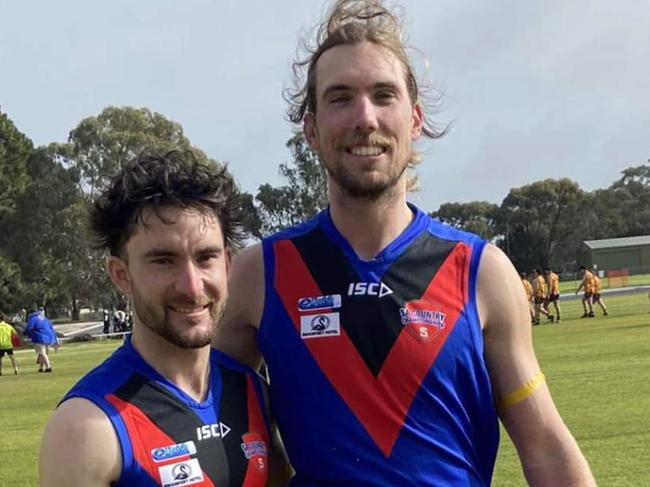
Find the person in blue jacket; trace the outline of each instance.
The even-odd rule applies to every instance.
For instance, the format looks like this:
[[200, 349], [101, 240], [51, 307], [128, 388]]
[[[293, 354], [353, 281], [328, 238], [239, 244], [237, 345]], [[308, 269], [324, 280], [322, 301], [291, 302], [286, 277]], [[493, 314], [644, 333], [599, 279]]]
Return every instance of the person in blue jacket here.
[[48, 353], [48, 347], [56, 341], [56, 335], [52, 325], [40, 310], [36, 310], [29, 314], [27, 318], [27, 323], [23, 333], [31, 339], [37, 356], [37, 363], [39, 367], [38, 371], [48, 373], [52, 372], [52, 368]]

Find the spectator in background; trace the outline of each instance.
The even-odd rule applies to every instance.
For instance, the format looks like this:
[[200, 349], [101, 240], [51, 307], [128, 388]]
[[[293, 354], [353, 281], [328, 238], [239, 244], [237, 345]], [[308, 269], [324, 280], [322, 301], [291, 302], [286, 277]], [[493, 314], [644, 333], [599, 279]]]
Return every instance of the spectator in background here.
[[51, 362], [48, 353], [48, 347], [52, 344], [53, 338], [53, 330], [48, 321], [37, 309], [28, 315], [26, 326], [24, 330], [24, 334], [31, 339], [34, 349], [37, 354], [37, 363], [39, 366], [38, 372], [52, 372]]
[[123, 332], [125, 329], [126, 318], [126, 314], [122, 309], [116, 309], [113, 314], [113, 332]]
[[15, 375], [18, 375], [18, 368], [13, 353], [14, 347], [19, 345], [19, 338], [17, 332], [10, 324], [6, 322], [6, 317], [4, 313], [0, 312], [0, 375], [2, 375], [2, 360], [5, 354], [8, 355], [10, 361], [11, 361]]
[[46, 325], [48, 328], [50, 336], [50, 340], [48, 344], [48, 354], [50, 345], [54, 350], [57, 354], [60, 346], [59, 338], [57, 334], [51, 321], [46, 317], [44, 308], [40, 308], [39, 312]]
[[601, 296], [602, 288], [600, 279], [597, 275], [593, 275], [593, 283], [592, 306], [592, 315], [593, 313], [593, 308], [597, 303], [601, 307], [604, 316], [607, 316], [608, 314], [606, 306]]
[[531, 323], [534, 324], [535, 320], [533, 304], [533, 289], [531, 284], [527, 277], [527, 275], [524, 271], [520, 274], [524, 290], [525, 290], [529, 308], [531, 320]]
[[555, 318], [556, 323], [560, 323], [561, 318], [560, 311], [560, 306], [559, 302], [560, 296], [559, 280], [559, 276], [555, 273], [547, 266], [544, 271], [548, 292], [546, 303], [546, 310], [550, 312], [549, 306], [552, 302], [556, 313]]
[[594, 274], [584, 266], [580, 266], [579, 270], [580, 270], [582, 279], [581, 283], [576, 291], [577, 295], [582, 288], [584, 291], [582, 302], [584, 312], [581, 318], [590, 317], [594, 317], [592, 300], [594, 285]]
[[110, 315], [108, 310], [107, 309], [103, 309], [103, 329], [102, 334], [107, 335], [110, 331]]

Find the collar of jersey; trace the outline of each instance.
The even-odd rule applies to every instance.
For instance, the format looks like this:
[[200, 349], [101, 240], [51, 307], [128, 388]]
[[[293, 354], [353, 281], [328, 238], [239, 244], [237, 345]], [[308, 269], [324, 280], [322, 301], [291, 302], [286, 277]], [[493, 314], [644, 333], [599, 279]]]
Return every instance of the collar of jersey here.
[[216, 366], [212, 359], [213, 354], [211, 352], [211, 358], [210, 363], [211, 369], [209, 385], [209, 390], [205, 401], [201, 402], [197, 402], [174, 384], [159, 373], [144, 360], [133, 346], [128, 335], [124, 344], [122, 350], [135, 367], [135, 370], [152, 380], [170, 392], [177, 398], [189, 406], [195, 409], [204, 409], [212, 407], [213, 403], [213, 392], [219, 390], [221, 384], [219, 371], [214, 369]]
[[372, 266], [391, 262], [404, 252], [410, 243], [418, 236], [427, 229], [428, 225], [427, 215], [413, 204], [409, 202], [407, 204], [414, 214], [414, 218], [404, 231], [378, 254], [375, 258], [368, 260], [361, 259], [356, 253], [345, 237], [339, 232], [331, 218], [329, 207], [319, 214], [319, 224], [328, 237], [342, 250], [348, 259], [361, 266]]

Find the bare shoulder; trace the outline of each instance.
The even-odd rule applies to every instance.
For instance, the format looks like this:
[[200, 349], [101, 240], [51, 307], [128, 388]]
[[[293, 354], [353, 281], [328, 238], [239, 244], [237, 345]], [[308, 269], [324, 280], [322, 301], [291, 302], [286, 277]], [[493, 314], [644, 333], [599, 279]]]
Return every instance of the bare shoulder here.
[[265, 287], [264, 280], [264, 262], [262, 244], [256, 244], [240, 251], [233, 259], [228, 287], [229, 295], [223, 319], [218, 329], [214, 343], [215, 347], [223, 351], [234, 358], [256, 369], [260, 363], [260, 356], [257, 349], [256, 334], [262, 317]]
[[121, 472], [121, 449], [115, 432], [108, 418], [102, 410], [90, 401], [78, 397], [66, 401], [57, 408], [45, 428], [39, 456], [39, 470], [40, 486], [78, 487], [90, 485], [107, 486], [118, 479]]
[[518, 274], [509, 259], [501, 249], [489, 243], [483, 253], [479, 267], [477, 295], [479, 313], [484, 331], [491, 333], [490, 329], [494, 330], [516, 324], [528, 323], [527, 303], [524, 289]]
[[484, 334], [485, 355], [490, 375], [497, 397], [511, 392], [535, 375], [539, 370], [533, 349], [529, 310], [525, 290], [517, 273], [507, 256], [495, 246], [488, 245], [483, 254], [479, 269], [477, 295], [477, 303]]

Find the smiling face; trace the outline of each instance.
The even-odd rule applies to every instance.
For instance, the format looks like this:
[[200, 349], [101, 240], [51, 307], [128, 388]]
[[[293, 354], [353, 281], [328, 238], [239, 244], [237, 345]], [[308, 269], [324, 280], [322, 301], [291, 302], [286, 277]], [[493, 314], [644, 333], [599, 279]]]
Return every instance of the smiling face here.
[[196, 210], [165, 207], [159, 210], [160, 217], [150, 209], [144, 211], [143, 219], [146, 224], [138, 223], [135, 232], [125, 245], [125, 259], [110, 256], [108, 270], [112, 280], [121, 290], [130, 296], [135, 310], [136, 327], [143, 326], [159, 335], [169, 342], [181, 348], [202, 348], [210, 344], [221, 316], [227, 295], [227, 280], [230, 256], [224, 247], [224, 241], [220, 225], [215, 217], [202, 214]]
[[324, 52], [316, 64], [316, 113], [305, 116], [305, 135], [311, 146], [318, 153], [328, 172], [330, 186], [335, 186], [341, 193], [354, 198], [377, 199], [398, 184], [405, 184], [404, 172], [412, 156], [412, 144], [422, 132], [422, 113], [420, 107], [411, 103], [406, 85], [404, 68], [396, 57], [384, 47], [368, 42], [362, 42], [357, 44], [336, 46]]

